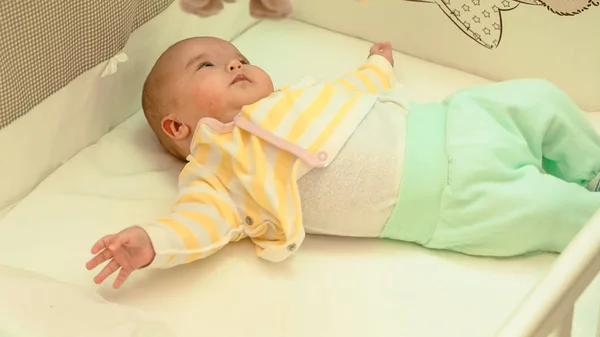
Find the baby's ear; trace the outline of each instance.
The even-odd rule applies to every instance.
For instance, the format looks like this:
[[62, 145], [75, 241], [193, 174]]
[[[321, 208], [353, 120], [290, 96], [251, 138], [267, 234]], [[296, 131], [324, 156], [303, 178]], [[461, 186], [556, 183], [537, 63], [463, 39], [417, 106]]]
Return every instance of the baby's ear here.
[[259, 19], [274, 19], [272, 20], [281, 19], [287, 17], [291, 15], [293, 11], [292, 0], [250, 0], [250, 13], [254, 18]]
[[195, 15], [202, 17], [207, 17], [212, 16], [219, 13], [224, 7], [222, 0], [179, 0], [179, 5], [182, 11]]
[[173, 114], [166, 115], [161, 121], [161, 130], [165, 133], [171, 138], [175, 140], [180, 140], [184, 139], [188, 136], [190, 132], [190, 128], [186, 124], [182, 122]]

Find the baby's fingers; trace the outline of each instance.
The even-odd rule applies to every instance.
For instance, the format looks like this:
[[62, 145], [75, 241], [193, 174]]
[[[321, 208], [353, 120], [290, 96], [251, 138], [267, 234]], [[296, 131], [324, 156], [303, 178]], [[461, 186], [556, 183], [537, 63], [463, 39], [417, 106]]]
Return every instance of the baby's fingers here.
[[101, 253], [97, 255], [86, 263], [86, 267], [89, 271], [95, 268], [99, 265], [112, 258], [114, 256], [113, 255], [111, 251], [107, 249], [106, 249], [101, 252]]
[[375, 45], [375, 47], [379, 53], [386, 51], [390, 49], [391, 49], [391, 44], [388, 42], [380, 42]]
[[116, 234], [110, 234], [112, 235], [107, 235], [103, 237], [94, 244], [91, 250], [91, 254], [96, 254], [102, 250], [108, 248], [109, 245], [114, 238], [115, 238]]
[[131, 273], [131, 270], [126, 270], [122, 268], [121, 269], [118, 275], [113, 284], [113, 287], [116, 289], [120, 288], [127, 279]]
[[108, 249], [109, 249], [114, 252], [115, 251], [122, 247], [120, 246], [126, 245], [129, 241], [130, 240], [129, 235], [119, 233], [116, 237], [112, 238], [108, 245]]
[[102, 283], [105, 279], [116, 271], [120, 268], [119, 264], [114, 260], [111, 260], [94, 279], [94, 283], [98, 284]]

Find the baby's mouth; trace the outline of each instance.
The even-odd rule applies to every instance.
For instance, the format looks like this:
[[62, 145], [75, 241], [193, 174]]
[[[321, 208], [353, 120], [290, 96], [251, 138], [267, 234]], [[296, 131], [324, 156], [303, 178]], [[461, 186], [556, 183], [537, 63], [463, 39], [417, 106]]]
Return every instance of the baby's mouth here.
[[234, 84], [242, 81], [246, 81], [250, 82], [248, 78], [243, 74], [238, 74], [233, 80], [231, 84], [233, 85]]

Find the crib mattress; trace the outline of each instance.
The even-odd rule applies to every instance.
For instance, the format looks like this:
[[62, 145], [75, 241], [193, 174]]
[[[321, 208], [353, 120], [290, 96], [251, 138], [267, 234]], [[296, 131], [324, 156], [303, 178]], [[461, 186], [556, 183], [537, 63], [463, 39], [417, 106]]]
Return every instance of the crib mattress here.
[[[168, 270], [147, 270], [136, 272], [121, 290], [110, 289], [110, 282], [97, 287], [92, 281], [93, 274], [84, 268], [92, 243], [101, 236], [133, 224], [151, 221], [167, 212], [175, 197], [177, 175], [182, 166], [161, 151], [142, 115], [138, 112], [95, 144], [83, 150], [49, 177], [0, 221], [0, 264], [32, 271], [97, 292], [110, 302], [162, 314], [177, 336], [237, 336], [286, 337], [324, 336], [491, 336], [532, 287], [543, 277], [556, 257], [548, 254], [525, 258], [497, 260], [430, 251], [411, 244], [375, 240], [309, 236], [296, 255], [279, 265], [257, 259], [249, 241], [232, 244], [211, 258]], [[271, 74], [277, 87], [309, 74], [329, 78], [354, 70], [367, 56], [370, 43], [295, 21], [287, 20], [279, 23], [260, 22], [233, 41], [250, 59]], [[397, 75], [412, 98], [422, 102], [439, 100], [452, 91], [487, 80], [395, 52]], [[595, 325], [595, 304], [600, 297], [597, 286], [577, 305], [575, 336], [589, 336]], [[44, 320], [34, 316], [30, 320]]]

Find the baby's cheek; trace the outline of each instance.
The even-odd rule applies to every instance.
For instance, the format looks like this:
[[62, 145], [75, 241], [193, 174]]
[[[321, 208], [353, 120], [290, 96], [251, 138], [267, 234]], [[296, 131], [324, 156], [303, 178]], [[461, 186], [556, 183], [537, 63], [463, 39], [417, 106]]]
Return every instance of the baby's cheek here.
[[218, 90], [215, 86], [210, 86], [212, 87], [207, 87], [201, 88], [196, 96], [197, 105], [208, 111], [212, 111], [212, 110], [221, 108], [223, 104], [223, 98], [224, 94], [222, 90]]
[[223, 102], [220, 98], [213, 95], [209, 98], [207, 98], [204, 104], [204, 113], [211, 117], [219, 119], [218, 118], [218, 117], [220, 113], [223, 109]]

